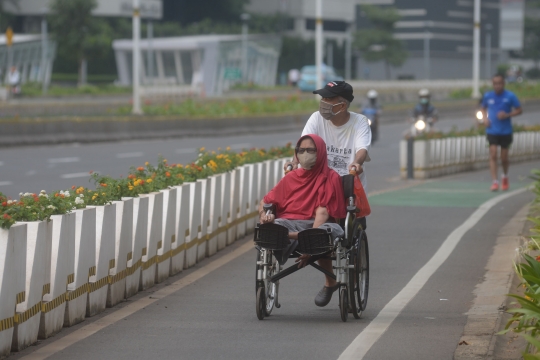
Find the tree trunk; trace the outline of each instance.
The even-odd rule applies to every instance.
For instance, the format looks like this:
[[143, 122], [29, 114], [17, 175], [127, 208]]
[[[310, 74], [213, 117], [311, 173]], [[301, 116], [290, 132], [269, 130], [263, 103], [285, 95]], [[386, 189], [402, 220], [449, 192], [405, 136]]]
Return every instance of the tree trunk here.
[[80, 58], [79, 61], [78, 81], [78, 87], [87, 85], [87, 62], [85, 58]]

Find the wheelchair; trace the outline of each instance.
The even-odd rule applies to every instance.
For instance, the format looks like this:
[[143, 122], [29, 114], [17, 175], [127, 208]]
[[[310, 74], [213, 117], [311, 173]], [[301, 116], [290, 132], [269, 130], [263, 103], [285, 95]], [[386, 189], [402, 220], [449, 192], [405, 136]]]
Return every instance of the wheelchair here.
[[[289, 240], [289, 231], [286, 227], [273, 223], [261, 224], [257, 223], [254, 233], [254, 238], [256, 253], [256, 316], [260, 321], [271, 315], [273, 309], [282, 307], [279, 301], [279, 284], [281, 279], [299, 270], [297, 263], [285, 269], [283, 267], [289, 258], [297, 258], [305, 253], [310, 255], [308, 265], [335, 279], [339, 285], [339, 304], [341, 320], [346, 323], [349, 312], [358, 320], [367, 305], [369, 282], [369, 260], [368, 241], [365, 229], [365, 218], [357, 218], [355, 214], [359, 211], [355, 205], [354, 180], [354, 175], [346, 175], [341, 177], [345, 195], [348, 202], [346, 218], [341, 220], [340, 224], [344, 231], [343, 237], [332, 239], [330, 229], [311, 228], [298, 233], [298, 240]], [[332, 259], [336, 275], [319, 266], [316, 261], [322, 258]], [[268, 214], [275, 214], [275, 207], [271, 204], [264, 204], [264, 210]]]

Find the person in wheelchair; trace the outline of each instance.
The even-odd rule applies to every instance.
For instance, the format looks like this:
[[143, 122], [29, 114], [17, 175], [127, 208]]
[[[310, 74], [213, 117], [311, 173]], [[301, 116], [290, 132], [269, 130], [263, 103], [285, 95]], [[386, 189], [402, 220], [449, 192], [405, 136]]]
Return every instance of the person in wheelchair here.
[[[309, 134], [300, 138], [295, 149], [295, 157], [301, 166], [285, 175], [283, 179], [264, 197], [259, 206], [260, 218], [260, 223], [276, 223], [289, 229], [289, 239], [298, 239], [298, 232], [312, 228], [330, 229], [332, 238], [343, 237], [344, 232], [341, 226], [337, 223], [337, 219], [343, 219], [346, 215], [346, 205], [340, 174], [328, 167], [327, 148], [323, 139], [317, 135]], [[315, 304], [321, 307], [325, 306], [330, 302], [332, 295], [339, 287], [335, 279], [326, 275], [325, 284], [315, 298]], [[333, 274], [332, 260], [328, 258], [318, 259], [319, 265]], [[303, 255], [296, 259], [299, 267], [305, 267], [311, 255]], [[266, 214], [263, 208], [264, 204], [274, 204], [277, 217], [273, 214]]]

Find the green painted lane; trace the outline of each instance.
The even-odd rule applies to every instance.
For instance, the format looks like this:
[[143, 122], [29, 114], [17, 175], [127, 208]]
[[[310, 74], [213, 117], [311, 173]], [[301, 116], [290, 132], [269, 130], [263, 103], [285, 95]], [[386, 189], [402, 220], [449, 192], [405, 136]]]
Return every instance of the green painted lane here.
[[[485, 182], [438, 181], [429, 181], [413, 187], [375, 195], [369, 197], [370, 205], [398, 206], [411, 207], [453, 207], [476, 208], [486, 201], [496, 196], [501, 194], [501, 191], [491, 192], [489, 189], [490, 184]], [[510, 190], [516, 189], [530, 185], [530, 179], [525, 178], [510, 183]]]

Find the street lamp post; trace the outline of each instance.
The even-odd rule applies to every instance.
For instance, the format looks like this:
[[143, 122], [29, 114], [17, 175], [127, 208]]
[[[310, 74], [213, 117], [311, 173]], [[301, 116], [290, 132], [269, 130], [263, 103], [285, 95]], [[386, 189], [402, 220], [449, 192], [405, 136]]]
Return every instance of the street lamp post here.
[[47, 8], [43, 8], [43, 15], [41, 23], [41, 38], [42, 46], [41, 69], [42, 91], [43, 95], [46, 95], [47, 91], [47, 66], [48, 44], [48, 26], [46, 16], [47, 12]]
[[322, 8], [322, 0], [316, 0], [316, 61], [316, 88], [318, 89], [322, 88], [322, 71], [323, 49], [323, 31]]
[[139, 0], [133, 0], [133, 58], [133, 106], [132, 113], [137, 115], [141, 115], [142, 113], [140, 94], [140, 28], [141, 24], [140, 15], [140, 4]]
[[485, 46], [486, 46], [485, 62], [486, 72], [486, 79], [490, 79], [491, 75], [491, 35], [492, 25], [490, 24], [486, 24], [485, 28], [486, 32]]
[[431, 36], [428, 30], [429, 22], [425, 23], [424, 45], [424, 58], [425, 76], [426, 80], [430, 80], [430, 36]]
[[351, 72], [352, 62], [352, 35], [353, 23], [349, 23], [347, 27], [345, 55], [345, 78], [346, 80], [350, 80], [352, 76]]
[[153, 82], [154, 72], [153, 74], [154, 66], [154, 62], [153, 41], [153, 22], [150, 20], [147, 25], [147, 37], [148, 41], [147, 58], [148, 67], [147, 74], [149, 80]]
[[480, 98], [479, 84], [480, 70], [480, 27], [481, 15], [480, 17], [481, 9], [481, 0], [474, 0], [474, 21], [473, 44], [473, 81], [472, 98], [476, 99]]
[[242, 51], [241, 68], [241, 72], [243, 83], [247, 83], [248, 79], [248, 73], [247, 75], [248, 65], [248, 22], [250, 19], [250, 14], [246, 13], [241, 14], [242, 26]]

